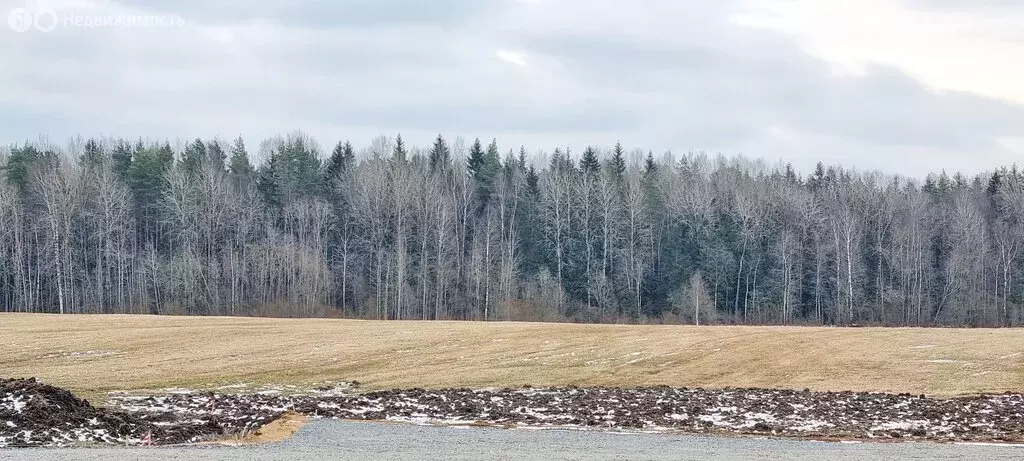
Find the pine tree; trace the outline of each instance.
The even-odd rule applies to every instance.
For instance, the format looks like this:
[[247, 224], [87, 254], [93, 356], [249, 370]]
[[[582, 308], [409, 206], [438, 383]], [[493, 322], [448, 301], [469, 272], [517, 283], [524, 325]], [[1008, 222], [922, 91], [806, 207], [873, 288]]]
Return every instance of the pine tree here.
[[495, 186], [495, 181], [501, 170], [501, 161], [496, 140], [492, 140], [487, 149], [483, 151], [478, 139], [473, 146], [470, 157], [470, 172], [473, 178], [476, 183], [479, 200], [479, 207], [478, 211], [482, 211], [489, 202]]
[[127, 182], [129, 178], [129, 173], [133, 160], [133, 154], [131, 146], [125, 140], [119, 140], [112, 153], [111, 157], [113, 164], [113, 169], [118, 176]]
[[230, 174], [240, 182], [245, 181], [252, 177], [254, 169], [249, 159], [243, 139], [240, 135], [235, 141], [231, 149], [231, 155], [228, 169]]
[[393, 151], [393, 159], [396, 163], [403, 164], [407, 162], [407, 151], [404, 143], [402, 139], [401, 134], [398, 134], [396, 138], [395, 145]]
[[196, 175], [207, 161], [207, 148], [204, 142], [198, 138], [187, 146], [180, 161], [181, 168], [189, 175]]
[[600, 172], [600, 163], [597, 157], [595, 149], [591, 146], [587, 146], [580, 161], [580, 168], [584, 174], [595, 178]]
[[3, 168], [6, 172], [8, 180], [12, 182], [23, 194], [27, 193], [31, 182], [32, 177], [35, 171], [45, 163], [49, 161], [57, 161], [56, 153], [49, 151], [40, 151], [36, 147], [29, 145], [20, 148], [14, 147], [11, 151], [7, 163]]
[[80, 160], [83, 165], [87, 168], [95, 168], [101, 166], [104, 160], [104, 152], [102, 147], [97, 143], [95, 139], [90, 138], [85, 144], [83, 153]]
[[467, 168], [469, 173], [473, 178], [478, 180], [481, 176], [483, 174], [485, 161], [485, 153], [479, 138], [476, 138], [470, 149], [469, 157], [467, 159]]
[[493, 183], [494, 178], [500, 170], [501, 166], [501, 162], [500, 155], [496, 139], [492, 139], [492, 141], [489, 145], [485, 157], [485, 174], [489, 176], [487, 179]]
[[224, 172], [225, 168], [226, 155], [217, 140], [212, 140], [207, 143], [207, 159], [215, 170]]
[[443, 137], [439, 134], [436, 139], [432, 148], [429, 154], [429, 159], [430, 171], [434, 172], [440, 169], [447, 169], [451, 163], [450, 151]]
[[262, 166], [258, 169], [256, 177], [256, 187], [263, 201], [267, 208], [272, 210], [279, 209], [283, 206], [284, 202], [283, 194], [280, 185], [279, 173], [282, 168], [280, 164], [283, 162], [280, 155], [272, 154]]
[[811, 191], [815, 192], [819, 190], [824, 187], [825, 183], [825, 170], [824, 165], [820, 162], [818, 162], [812, 175], [808, 180], [808, 186]]
[[173, 165], [174, 155], [168, 143], [159, 148], [142, 146], [141, 141], [136, 147], [128, 174], [128, 180], [130, 189], [135, 202], [139, 224], [139, 230], [143, 236], [153, 235], [158, 226], [161, 216], [161, 206], [164, 189], [164, 176]]
[[337, 178], [343, 173], [350, 170], [354, 163], [354, 151], [349, 141], [341, 142], [339, 141], [325, 165], [325, 183], [329, 183]]
[[264, 199], [265, 203], [273, 209], [279, 210], [287, 204], [304, 197], [314, 196], [322, 193], [324, 185], [320, 159], [317, 150], [312, 146], [307, 146], [305, 139], [300, 136], [281, 141], [266, 163], [259, 170], [257, 176], [257, 187]]
[[531, 195], [535, 195], [539, 194], [539, 176], [534, 166], [530, 165], [527, 171], [526, 180], [527, 186], [530, 191]]
[[343, 164], [346, 171], [350, 171], [355, 165], [355, 155], [354, 150], [350, 142], [346, 140], [343, 150]]
[[644, 177], [648, 180], [653, 180], [656, 176], [658, 172], [658, 166], [653, 157], [653, 152], [649, 151], [645, 161]]
[[996, 170], [992, 175], [988, 183], [986, 190], [987, 195], [991, 197], [996, 195], [1001, 187], [1002, 183], [1002, 175], [1000, 171]]
[[626, 171], [625, 153], [621, 141], [615, 145], [612, 156], [609, 160], [609, 169], [614, 175], [616, 179], [621, 181]]
[[799, 184], [800, 180], [797, 175], [793, 168], [791, 163], [787, 163], [785, 169], [785, 177], [788, 183], [793, 184]]

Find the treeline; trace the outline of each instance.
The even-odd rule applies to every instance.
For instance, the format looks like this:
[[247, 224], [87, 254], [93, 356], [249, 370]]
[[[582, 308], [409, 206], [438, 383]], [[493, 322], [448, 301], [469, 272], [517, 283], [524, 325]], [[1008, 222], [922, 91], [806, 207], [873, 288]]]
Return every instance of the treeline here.
[[243, 141], [198, 140], [177, 144], [116, 139], [76, 139], [59, 148], [46, 142], [18, 144], [0, 152], [0, 303], [2, 310], [19, 312], [160, 313], [215, 315], [339, 316], [389, 319], [560, 320], [596, 322], [626, 321], [702, 323], [1002, 326], [1022, 323], [1024, 244], [1024, 176], [1014, 166], [975, 176], [933, 174], [923, 181], [822, 166], [803, 178], [790, 167], [696, 153], [655, 155], [618, 146], [527, 155], [526, 150], [500, 150], [498, 143], [439, 138], [424, 149], [382, 136], [358, 151], [346, 141], [325, 153], [303, 133], [265, 140], [252, 156]]

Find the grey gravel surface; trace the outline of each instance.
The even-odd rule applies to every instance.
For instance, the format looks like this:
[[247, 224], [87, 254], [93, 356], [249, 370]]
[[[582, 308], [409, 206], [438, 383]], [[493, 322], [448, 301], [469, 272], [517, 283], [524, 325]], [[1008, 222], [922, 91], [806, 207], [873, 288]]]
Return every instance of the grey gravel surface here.
[[59, 460], [223, 460], [227, 461], [290, 460], [324, 461], [331, 460], [706, 460], [824, 460], [833, 461], [856, 460], [999, 460], [1024, 459], [1024, 447], [925, 443], [834, 443], [810, 441], [690, 435], [629, 434], [587, 431], [436, 427], [401, 424], [320, 420], [306, 426], [290, 440], [281, 443], [255, 447], [149, 448], [10, 449], [0, 450], [0, 459], [14, 461]]

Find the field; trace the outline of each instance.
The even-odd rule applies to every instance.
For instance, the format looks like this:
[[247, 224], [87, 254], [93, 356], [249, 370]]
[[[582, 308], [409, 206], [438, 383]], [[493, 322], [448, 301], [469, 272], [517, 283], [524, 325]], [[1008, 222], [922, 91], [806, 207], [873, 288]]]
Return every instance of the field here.
[[620, 386], [751, 387], [900, 392], [944, 396], [1024, 390], [1024, 329], [929, 329], [652, 326], [442, 322], [382, 322], [349, 320], [46, 315], [0, 314], [0, 377], [36, 377], [93, 399], [113, 390], [212, 387], [241, 383], [310, 385], [330, 381], [359, 381], [364, 389], [421, 387]]

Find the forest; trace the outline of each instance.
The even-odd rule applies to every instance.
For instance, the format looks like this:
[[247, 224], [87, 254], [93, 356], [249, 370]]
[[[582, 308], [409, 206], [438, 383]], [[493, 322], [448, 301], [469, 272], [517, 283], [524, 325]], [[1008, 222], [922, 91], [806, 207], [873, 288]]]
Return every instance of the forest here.
[[0, 310], [7, 312], [100, 313], [362, 318], [366, 319], [754, 324], [966, 326], [1015, 326], [1024, 320], [1024, 175], [1015, 167], [1002, 166], [974, 176], [937, 171], [921, 179], [819, 164], [812, 172], [797, 172], [790, 165], [699, 152], [657, 154], [621, 145], [531, 152], [486, 141], [439, 137], [429, 146], [408, 146], [400, 137], [378, 136], [367, 147], [341, 142], [326, 150], [305, 133], [268, 138], [253, 150], [238, 140], [161, 141], [106, 138], [74, 138], [61, 145], [41, 140], [0, 148]]

